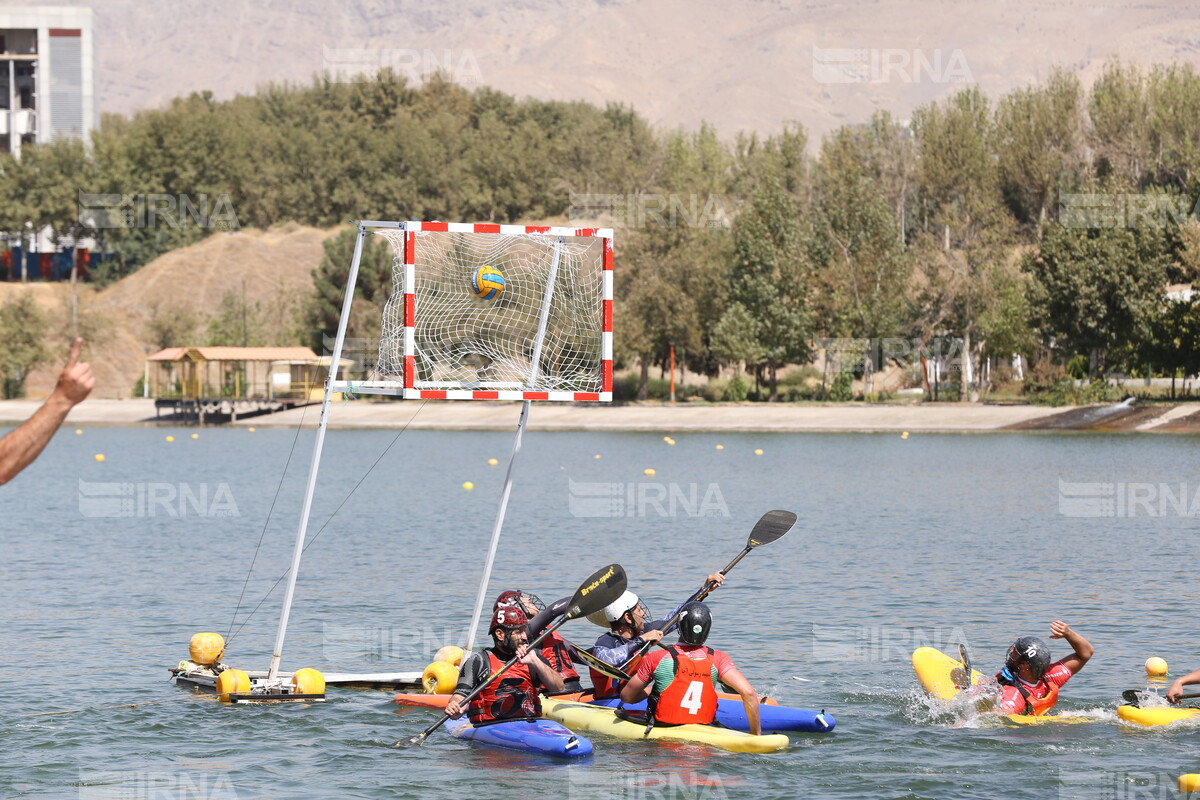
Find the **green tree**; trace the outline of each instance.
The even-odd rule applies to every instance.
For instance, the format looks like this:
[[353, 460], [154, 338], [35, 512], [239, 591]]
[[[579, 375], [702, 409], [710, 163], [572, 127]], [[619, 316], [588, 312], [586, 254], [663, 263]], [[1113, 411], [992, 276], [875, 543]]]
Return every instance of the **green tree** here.
[[[808, 303], [808, 270], [803, 250], [801, 227], [796, 206], [778, 184], [759, 190], [733, 225], [733, 262], [730, 271], [730, 297], [733, 303], [739, 304], [754, 318], [762, 351], [762, 364], [767, 368], [771, 401], [778, 401], [778, 369], [784, 366], [806, 362], [810, 357], [811, 324]], [[725, 314], [737, 313], [733, 306]]]
[[48, 332], [48, 324], [44, 314], [31, 292], [23, 291], [11, 296], [0, 308], [0, 377], [4, 382], [4, 395], [6, 399], [23, 397], [28, 376], [33, 370], [47, 362], [50, 355], [45, 345]]
[[1106, 373], [1108, 352], [1145, 335], [1156, 307], [1160, 304], [1171, 254], [1166, 232], [1159, 226], [1080, 228], [1050, 225], [1038, 249], [1025, 258], [1025, 269], [1034, 277], [1033, 301], [1045, 335], [1069, 354], [1086, 354], [1089, 358], [1089, 375], [1096, 378]]
[[1019, 222], [1034, 228], [1039, 239], [1058, 190], [1071, 190], [1079, 185], [1084, 167], [1082, 155], [1083, 135], [1083, 92], [1077, 76], [1056, 69], [1043, 84], [1013, 91], [999, 101], [996, 112], [993, 144], [998, 160], [1000, 188], [1013, 214]]
[[1149, 103], [1146, 92], [1146, 81], [1139, 68], [1113, 60], [1106, 64], [1103, 72], [1091, 87], [1088, 102], [1088, 115], [1090, 124], [1087, 130], [1088, 145], [1094, 153], [1096, 177], [1139, 188], [1151, 168], [1149, 150]]

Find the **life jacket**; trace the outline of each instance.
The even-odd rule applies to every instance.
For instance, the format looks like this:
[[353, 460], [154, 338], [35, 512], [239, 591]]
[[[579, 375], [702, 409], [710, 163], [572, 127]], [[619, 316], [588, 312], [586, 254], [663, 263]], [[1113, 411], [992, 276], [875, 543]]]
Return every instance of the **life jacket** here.
[[[504, 719], [537, 718], [542, 714], [538, 686], [534, 683], [529, 667], [518, 662], [469, 702], [467, 714], [472, 723], [477, 724]], [[491, 649], [485, 649], [490, 675], [502, 668], [506, 662], [499, 659]]]
[[710, 724], [714, 721], [718, 705], [718, 695], [713, 685], [712, 672], [714, 668], [714, 650], [705, 647], [705, 658], [697, 660], [682, 654], [673, 646], [666, 646], [666, 650], [672, 659], [675, 669], [674, 680], [651, 700], [654, 718], [658, 722], [673, 725], [693, 723]]
[[580, 676], [575, 668], [570, 647], [563, 638], [556, 633], [552, 633], [544, 640], [542, 654], [545, 661], [562, 676], [564, 683], [571, 681], [578, 681]]
[[1034, 686], [1044, 685], [1048, 689], [1042, 697], [1035, 697], [1022, 681], [1014, 677], [1006, 670], [1003, 670], [995, 676], [1001, 686], [1013, 687], [1018, 691], [1025, 703], [1024, 710], [1017, 713], [1033, 716], [1040, 716], [1052, 709], [1057, 702], [1060, 688], [1044, 679]]

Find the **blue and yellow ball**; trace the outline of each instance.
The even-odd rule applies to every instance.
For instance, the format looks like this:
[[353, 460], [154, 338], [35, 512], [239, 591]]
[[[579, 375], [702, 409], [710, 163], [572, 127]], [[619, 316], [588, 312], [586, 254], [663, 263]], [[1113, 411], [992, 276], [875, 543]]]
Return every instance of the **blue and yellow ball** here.
[[490, 266], [485, 265], [477, 269], [473, 275], [471, 281], [472, 290], [477, 297], [486, 300], [494, 299], [503, 292], [506, 286], [505, 276], [498, 270]]

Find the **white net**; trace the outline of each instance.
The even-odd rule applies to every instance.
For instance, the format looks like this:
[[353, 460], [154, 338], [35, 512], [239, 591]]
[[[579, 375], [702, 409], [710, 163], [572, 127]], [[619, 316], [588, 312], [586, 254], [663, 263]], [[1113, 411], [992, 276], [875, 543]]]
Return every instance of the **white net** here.
[[[379, 231], [390, 243], [393, 254], [393, 291], [384, 310], [377, 373], [381, 380], [404, 380], [404, 355], [415, 356], [414, 386], [418, 389], [457, 389], [602, 392], [603, 239], [527, 234], [415, 232], [414, 353], [404, 353], [404, 230]], [[504, 286], [491, 300], [476, 296], [472, 281], [481, 267], [489, 267], [501, 274]]]

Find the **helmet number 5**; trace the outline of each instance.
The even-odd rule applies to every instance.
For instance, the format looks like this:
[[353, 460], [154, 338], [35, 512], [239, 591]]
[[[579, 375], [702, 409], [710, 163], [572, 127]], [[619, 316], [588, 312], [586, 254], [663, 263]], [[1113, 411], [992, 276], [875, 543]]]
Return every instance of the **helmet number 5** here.
[[680, 702], [680, 705], [687, 710], [690, 715], [697, 715], [701, 708], [703, 702], [702, 698], [703, 690], [702, 682], [698, 680], [690, 682], [687, 690]]

